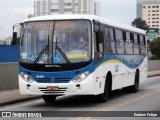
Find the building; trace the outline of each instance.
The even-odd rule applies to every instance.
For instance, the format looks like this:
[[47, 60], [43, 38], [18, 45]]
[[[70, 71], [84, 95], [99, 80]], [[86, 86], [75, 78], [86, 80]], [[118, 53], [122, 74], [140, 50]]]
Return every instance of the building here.
[[0, 44], [3, 44], [4, 38], [4, 30], [1, 26], [0, 28]]
[[151, 28], [158, 28], [159, 30], [160, 26], [160, 0], [137, 0], [137, 18], [141, 18], [147, 22], [147, 25]]
[[100, 2], [93, 0], [35, 0], [34, 3], [34, 16], [52, 15], [57, 14], [87, 14], [96, 15], [100, 16]]

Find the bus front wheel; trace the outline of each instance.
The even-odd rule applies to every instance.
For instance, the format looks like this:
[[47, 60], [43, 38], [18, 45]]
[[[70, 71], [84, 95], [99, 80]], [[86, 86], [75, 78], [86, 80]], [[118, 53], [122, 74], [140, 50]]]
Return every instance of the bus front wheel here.
[[100, 94], [97, 96], [98, 100], [98, 102], [103, 103], [107, 101], [108, 100], [109, 92], [109, 83], [106, 81], [104, 89], [104, 93]]
[[43, 100], [47, 103], [51, 103], [55, 102], [57, 96], [53, 95], [42, 95]]

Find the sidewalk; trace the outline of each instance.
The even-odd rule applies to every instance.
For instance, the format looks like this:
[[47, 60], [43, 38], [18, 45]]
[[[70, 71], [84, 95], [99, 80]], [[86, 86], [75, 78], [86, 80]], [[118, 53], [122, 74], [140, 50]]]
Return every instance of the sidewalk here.
[[[16, 89], [12, 90], [0, 91], [0, 106], [9, 105], [7, 104], [12, 104], [20, 102], [22, 102], [35, 99], [41, 98], [41, 96], [34, 96], [22, 95], [20, 94], [18, 89]], [[156, 71], [148, 72], [148, 77], [160, 76], [160, 70], [158, 71]]]
[[21, 102], [22, 102], [35, 99], [41, 98], [41, 96], [34, 96], [22, 95], [20, 94], [18, 89], [14, 89], [12, 90], [0, 91], [0, 106], [2, 106], [16, 103]]

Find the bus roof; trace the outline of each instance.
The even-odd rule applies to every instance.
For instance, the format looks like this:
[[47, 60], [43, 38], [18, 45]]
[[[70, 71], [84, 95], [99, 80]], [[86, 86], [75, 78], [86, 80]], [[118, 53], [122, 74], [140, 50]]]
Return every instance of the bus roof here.
[[87, 19], [93, 21], [91, 20], [95, 20], [105, 24], [109, 26], [110, 26], [123, 29], [128, 30], [132, 32], [134, 32], [144, 34], [147, 32], [141, 29], [137, 28], [127, 25], [123, 24], [110, 20], [97, 16], [93, 15], [89, 15], [75, 14], [60, 14], [58, 15], [52, 15], [42, 16], [29, 18], [23, 21], [24, 22], [38, 21], [53, 20], [68, 20], [73, 19], [71, 20], [82, 19]]

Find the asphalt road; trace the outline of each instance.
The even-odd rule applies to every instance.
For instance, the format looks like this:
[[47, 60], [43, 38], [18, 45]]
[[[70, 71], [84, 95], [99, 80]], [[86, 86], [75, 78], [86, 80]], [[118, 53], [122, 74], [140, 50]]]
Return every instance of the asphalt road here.
[[[114, 91], [107, 102], [105, 103], [97, 103], [97, 102], [94, 96], [68, 96], [58, 97], [58, 98], [55, 103], [51, 104], [47, 104], [41, 99], [16, 104], [3, 107], [0, 108], [0, 111], [32, 111], [37, 112], [35, 111], [40, 111], [43, 113], [42, 111], [65, 111], [63, 112], [57, 113], [53, 113], [47, 112], [49, 116], [55, 114], [59, 117], [53, 118], [56, 119], [64, 120], [75, 119], [94, 119], [92, 120], [105, 119], [114, 120], [114, 119], [118, 120], [122, 120], [126, 119], [135, 120], [135, 119], [140, 120], [146, 119], [147, 120], [159, 120], [160, 118], [156, 117], [156, 114], [160, 116], [160, 77], [151, 77], [153, 78], [148, 78], [147, 80], [140, 84], [140, 87], [139, 92], [135, 93], [128, 93], [124, 92], [121, 90]], [[76, 118], [72, 117], [70, 118], [73, 114], [78, 116], [80, 118]], [[68, 112], [66, 111], [79, 111], [77, 112]], [[143, 115], [146, 117], [139, 117], [138, 115], [144, 116]], [[103, 117], [106, 117], [109, 113], [109, 117], [105, 118]], [[152, 118], [151, 116], [155, 116], [156, 118]], [[129, 115], [129, 117], [124, 117], [122, 116], [126, 116]], [[114, 117], [117, 115], [119, 117]], [[52, 118], [47, 118], [50, 119], [54, 119]], [[62, 118], [65, 117], [66, 115], [66, 118]], [[82, 112], [85, 111], [87, 112]], [[101, 112], [96, 112], [99, 111]], [[108, 111], [110, 112], [105, 112]], [[127, 112], [130, 111], [132, 112]]]

